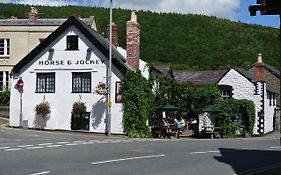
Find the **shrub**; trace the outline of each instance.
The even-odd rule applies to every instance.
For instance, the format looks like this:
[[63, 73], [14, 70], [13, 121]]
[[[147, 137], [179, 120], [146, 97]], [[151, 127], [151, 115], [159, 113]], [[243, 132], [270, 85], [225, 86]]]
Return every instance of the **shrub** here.
[[86, 106], [84, 102], [78, 101], [76, 102], [74, 102], [72, 108], [72, 114], [85, 113], [86, 111]]
[[10, 92], [11, 91], [8, 90], [0, 92], [0, 105], [3, 106], [9, 106], [10, 98]]
[[42, 115], [40, 116], [45, 117], [51, 113], [51, 112], [50, 104], [49, 103], [44, 101], [45, 102], [42, 102], [37, 105], [36, 105], [35, 109], [34, 109], [37, 115]]

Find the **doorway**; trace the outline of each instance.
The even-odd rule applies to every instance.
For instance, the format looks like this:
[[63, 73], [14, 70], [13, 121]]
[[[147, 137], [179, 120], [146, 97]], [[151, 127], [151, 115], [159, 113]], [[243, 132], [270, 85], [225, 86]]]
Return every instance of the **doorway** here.
[[71, 130], [84, 130], [89, 131], [89, 126], [90, 112], [88, 112], [84, 113], [72, 114], [71, 119]]

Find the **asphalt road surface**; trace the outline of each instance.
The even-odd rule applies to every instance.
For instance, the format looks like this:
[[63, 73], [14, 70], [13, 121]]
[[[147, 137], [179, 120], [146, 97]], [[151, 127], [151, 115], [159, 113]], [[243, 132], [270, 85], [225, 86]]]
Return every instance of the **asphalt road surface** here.
[[279, 137], [272, 137], [241, 139], [192, 139], [188, 138], [176, 139], [130, 139], [124, 136], [110, 136], [85, 133], [42, 131], [7, 128], [0, 126], [0, 175], [107, 175], [201, 175], [205, 174], [212, 175], [257, 174], [280, 175], [281, 165], [281, 148], [279, 144]]

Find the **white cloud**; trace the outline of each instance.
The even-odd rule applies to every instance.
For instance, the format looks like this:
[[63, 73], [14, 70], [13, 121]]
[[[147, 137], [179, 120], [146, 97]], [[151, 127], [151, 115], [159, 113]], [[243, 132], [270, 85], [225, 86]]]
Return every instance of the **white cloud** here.
[[74, 0], [68, 1], [70, 0], [16, 0], [15, 3], [22, 4], [38, 5], [55, 6], [73, 5], [78, 5], [80, 4], [76, 1]]
[[210, 15], [219, 17], [224, 18], [228, 18], [232, 19], [236, 18], [238, 14], [236, 12], [240, 7], [241, 0], [114, 0], [113, 3], [114, 3], [114, 7], [118, 7], [138, 10], [142, 9], [147, 10], [159, 12], [166, 12], [189, 13], [194, 13], [199, 14]]
[[13, 1], [11, 0], [0, 0], [0, 3], [11, 3]]
[[[114, 7], [118, 7], [122, 8], [140, 10], [148, 10], [156, 12], [170, 12], [185, 13], [202, 14], [210, 16], [216, 16], [222, 18], [237, 19], [239, 15], [239, 10], [242, 0], [113, 0]], [[92, 5], [107, 7], [110, 1], [108, 0], [0, 0], [0, 2], [14, 2], [22, 4], [43, 5], [55, 6], [72, 5], [81, 5], [85, 4]]]

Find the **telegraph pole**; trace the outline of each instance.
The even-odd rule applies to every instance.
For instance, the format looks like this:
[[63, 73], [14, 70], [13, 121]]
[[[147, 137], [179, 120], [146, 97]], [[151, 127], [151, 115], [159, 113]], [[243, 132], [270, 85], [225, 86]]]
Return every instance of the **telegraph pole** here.
[[[253, 5], [249, 6], [250, 17], [251, 16], [256, 16], [256, 12], [259, 11], [261, 15], [279, 15], [280, 24], [279, 31], [280, 29], [279, 37], [280, 43], [279, 41], [280, 56], [279, 60], [280, 66], [280, 74], [281, 72], [281, 1], [279, 0], [257, 0], [256, 3], [258, 5]], [[279, 75], [280, 86], [279, 97], [280, 103], [279, 110], [281, 110], [281, 75]], [[280, 121], [280, 129], [279, 127], [280, 133], [280, 146], [281, 144], [281, 119], [279, 119]], [[280, 115], [279, 117], [281, 118]]]
[[108, 80], [108, 100], [107, 105], [108, 111], [106, 121], [106, 131], [108, 136], [112, 135], [111, 134], [111, 108], [112, 104], [111, 100], [112, 82], [112, 4], [113, 4], [112, 0], [110, 0], [110, 19], [109, 26], [110, 24], [109, 31], [110, 29], [109, 36], [109, 41], [110, 39], [109, 48], [109, 63]]

